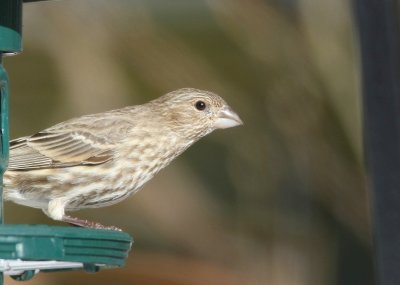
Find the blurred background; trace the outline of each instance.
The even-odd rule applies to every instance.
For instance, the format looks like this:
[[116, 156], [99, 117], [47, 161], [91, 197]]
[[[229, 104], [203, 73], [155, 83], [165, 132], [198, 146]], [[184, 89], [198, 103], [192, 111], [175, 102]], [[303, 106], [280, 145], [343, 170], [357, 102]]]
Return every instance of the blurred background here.
[[[373, 284], [369, 214], [361, 145], [358, 47], [350, 1], [308, 0], [167, 0], [64, 0], [24, 4], [24, 53], [4, 59], [11, 83], [10, 130], [12, 138], [30, 134], [72, 117], [142, 103], [178, 88], [189, 87], [211, 90], [224, 97], [243, 119], [245, 126], [214, 132], [196, 144], [148, 183], [142, 191], [121, 203], [111, 207], [77, 212], [77, 216], [120, 227], [133, 236], [135, 243], [125, 267], [92, 274], [81, 272], [39, 274], [28, 284], [129, 284], [190, 285], [207, 284], [334, 285]], [[6, 223], [56, 224], [38, 210], [7, 203], [5, 213]], [[6, 284], [17, 284], [8, 277]]]

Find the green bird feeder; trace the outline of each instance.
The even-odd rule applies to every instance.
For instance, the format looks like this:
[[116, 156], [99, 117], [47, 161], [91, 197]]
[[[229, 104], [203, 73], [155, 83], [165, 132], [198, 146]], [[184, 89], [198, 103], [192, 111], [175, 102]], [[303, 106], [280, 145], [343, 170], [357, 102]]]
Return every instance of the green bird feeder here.
[[[0, 187], [0, 285], [4, 283], [4, 275], [9, 275], [16, 280], [28, 280], [40, 271], [46, 272], [68, 270], [83, 270], [91, 272], [95, 272], [103, 268], [122, 267], [125, 262], [132, 243], [132, 238], [126, 233], [117, 231], [69, 227], [64, 227], [41, 225], [5, 225], [3, 221], [3, 191], [1, 182]], [[4, 56], [17, 54], [22, 51], [22, 36], [21, 32], [23, 0], [0, 0], [0, 138], [0, 177], [2, 182], [3, 175], [7, 168], [9, 153], [9, 135], [8, 116], [9, 98], [8, 77], [3, 65]]]

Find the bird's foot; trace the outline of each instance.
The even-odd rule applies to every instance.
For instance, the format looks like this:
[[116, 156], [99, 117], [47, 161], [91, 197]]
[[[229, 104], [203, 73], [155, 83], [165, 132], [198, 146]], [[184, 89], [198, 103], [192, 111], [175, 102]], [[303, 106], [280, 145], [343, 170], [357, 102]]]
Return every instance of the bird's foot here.
[[65, 215], [62, 219], [62, 221], [63, 221], [70, 224], [74, 226], [89, 228], [99, 229], [110, 230], [119, 231], [123, 231], [119, 228], [114, 226], [106, 226], [99, 223], [87, 220], [80, 219], [78, 218]]

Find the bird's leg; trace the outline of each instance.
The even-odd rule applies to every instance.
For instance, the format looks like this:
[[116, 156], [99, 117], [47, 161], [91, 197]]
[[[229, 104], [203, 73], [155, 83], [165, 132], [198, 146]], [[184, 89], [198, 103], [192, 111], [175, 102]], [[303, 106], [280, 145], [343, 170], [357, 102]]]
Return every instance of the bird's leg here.
[[87, 220], [80, 219], [75, 217], [67, 216], [69, 215], [64, 215], [62, 219], [62, 221], [70, 224], [74, 226], [89, 228], [99, 229], [112, 230], [118, 231], [122, 231], [121, 229], [114, 226], [106, 226], [99, 223]]
[[63, 197], [61, 197], [50, 200], [48, 204], [47, 209], [42, 209], [44, 213], [54, 220], [63, 221], [70, 224], [81, 227], [99, 229], [122, 231], [122, 230], [116, 227], [112, 226], [105, 226], [99, 223], [94, 222], [73, 217], [65, 215], [65, 208], [69, 200]]

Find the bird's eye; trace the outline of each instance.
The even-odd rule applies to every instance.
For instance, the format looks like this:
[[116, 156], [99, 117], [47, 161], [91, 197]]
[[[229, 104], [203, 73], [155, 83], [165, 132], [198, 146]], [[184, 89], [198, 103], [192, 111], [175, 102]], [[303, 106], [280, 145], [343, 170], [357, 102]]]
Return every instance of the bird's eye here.
[[201, 111], [205, 109], [206, 107], [206, 103], [203, 101], [197, 101], [195, 104], [196, 109]]

